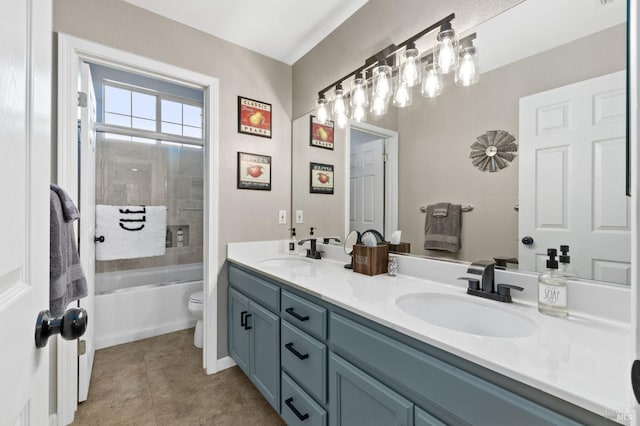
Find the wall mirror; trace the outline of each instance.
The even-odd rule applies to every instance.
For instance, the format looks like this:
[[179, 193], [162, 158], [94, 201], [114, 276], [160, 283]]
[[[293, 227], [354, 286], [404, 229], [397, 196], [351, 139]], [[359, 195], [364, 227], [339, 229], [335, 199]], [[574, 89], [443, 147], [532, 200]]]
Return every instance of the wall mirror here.
[[[616, 1], [603, 5], [597, 1], [527, 0], [460, 34], [476, 33], [481, 73], [479, 83], [464, 88], [449, 84], [440, 96], [430, 100], [414, 93], [412, 106], [400, 109], [390, 108], [384, 119], [353, 125], [353, 129], [335, 129], [333, 150], [310, 146], [310, 113], [293, 120], [292, 163], [292, 213], [303, 209], [304, 223], [295, 225], [300, 236], [306, 235], [310, 226], [318, 227], [317, 235], [345, 237], [354, 219], [368, 220], [388, 237], [390, 232], [399, 229], [411, 255], [466, 261], [501, 257], [518, 259], [520, 271], [543, 270], [546, 248], [569, 244], [572, 268], [583, 278], [623, 284], [630, 283], [630, 205], [625, 193], [626, 82], [626, 2]], [[426, 216], [420, 208], [442, 201], [474, 208], [462, 213], [461, 248], [457, 253], [424, 249]], [[497, 172], [482, 171], [471, 162], [472, 144], [479, 136], [493, 130], [502, 130], [514, 136], [518, 147], [513, 160]], [[360, 145], [379, 138], [386, 159], [381, 180], [357, 181], [352, 164]], [[333, 194], [309, 193], [310, 167], [310, 162], [333, 165]], [[383, 218], [380, 226], [379, 213], [357, 218], [362, 201], [350, 196], [359, 189], [380, 193]], [[375, 155], [364, 153], [361, 162]], [[308, 87], [311, 93], [319, 87]]]

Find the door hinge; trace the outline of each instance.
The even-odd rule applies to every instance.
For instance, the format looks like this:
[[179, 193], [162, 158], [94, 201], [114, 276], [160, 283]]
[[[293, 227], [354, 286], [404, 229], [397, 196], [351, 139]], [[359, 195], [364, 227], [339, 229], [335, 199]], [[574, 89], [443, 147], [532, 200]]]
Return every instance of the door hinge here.
[[87, 93], [83, 92], [78, 92], [77, 103], [78, 106], [81, 107], [87, 107], [88, 103], [88, 98]]
[[85, 355], [86, 353], [86, 341], [84, 340], [78, 339], [77, 342], [77, 354], [78, 356]]
[[385, 153], [382, 155], [383, 161], [384, 162], [386, 163], [388, 160], [388, 155], [389, 154]]

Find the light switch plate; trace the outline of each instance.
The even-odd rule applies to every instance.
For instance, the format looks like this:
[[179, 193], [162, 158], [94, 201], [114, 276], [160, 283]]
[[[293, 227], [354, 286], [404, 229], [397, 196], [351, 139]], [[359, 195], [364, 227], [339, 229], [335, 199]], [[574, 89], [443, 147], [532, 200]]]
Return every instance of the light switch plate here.
[[296, 224], [302, 224], [303, 222], [303, 210], [296, 210]]
[[278, 219], [278, 223], [281, 224], [285, 224], [287, 223], [286, 216], [286, 210], [279, 210]]

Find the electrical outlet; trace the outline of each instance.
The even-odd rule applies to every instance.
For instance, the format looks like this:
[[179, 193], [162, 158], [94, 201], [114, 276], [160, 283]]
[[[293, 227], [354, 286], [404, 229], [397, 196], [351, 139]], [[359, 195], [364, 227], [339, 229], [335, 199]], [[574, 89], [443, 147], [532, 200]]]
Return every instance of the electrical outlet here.
[[296, 224], [302, 224], [303, 222], [303, 210], [296, 210]]
[[285, 224], [287, 223], [286, 214], [286, 210], [279, 210], [278, 221], [279, 224]]

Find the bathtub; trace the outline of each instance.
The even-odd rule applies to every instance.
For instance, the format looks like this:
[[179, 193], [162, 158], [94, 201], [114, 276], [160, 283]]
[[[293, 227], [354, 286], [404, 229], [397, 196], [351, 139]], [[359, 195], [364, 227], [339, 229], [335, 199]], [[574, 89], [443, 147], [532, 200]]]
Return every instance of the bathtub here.
[[190, 294], [203, 289], [203, 263], [190, 264], [115, 272], [97, 273], [95, 284], [95, 337], [96, 349], [99, 349], [193, 327], [196, 321], [188, 312], [187, 305]]

